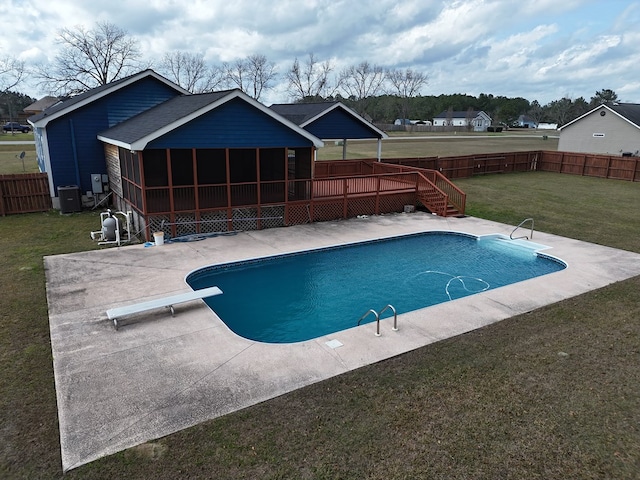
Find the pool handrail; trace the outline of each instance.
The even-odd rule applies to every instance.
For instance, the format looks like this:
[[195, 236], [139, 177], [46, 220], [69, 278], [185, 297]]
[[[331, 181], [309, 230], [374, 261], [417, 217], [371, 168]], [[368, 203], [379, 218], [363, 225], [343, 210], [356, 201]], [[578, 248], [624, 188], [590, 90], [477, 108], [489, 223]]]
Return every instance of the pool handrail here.
[[371, 313], [375, 316], [376, 320], [376, 331], [375, 335], [380, 337], [380, 317], [382, 313], [389, 309], [393, 312], [394, 316], [394, 321], [392, 329], [394, 331], [398, 331], [397, 324], [397, 313], [395, 308], [391, 304], [387, 304], [379, 313], [373, 309], [369, 309], [357, 322], [357, 326], [360, 326], [361, 321], [365, 318]]
[[383, 312], [384, 312], [389, 309], [393, 312], [394, 316], [394, 321], [392, 329], [394, 331], [398, 331], [397, 324], [397, 314], [396, 310], [391, 304], [387, 304], [379, 313], [379, 316], [381, 316]]
[[[510, 235], [510, 239], [513, 240], [525, 238], [525, 239], [529, 240], [533, 238], [534, 224], [534, 219], [532, 218], [527, 218], [521, 222], [514, 229], [511, 233]], [[521, 226], [527, 222], [531, 222], [531, 224], [530, 237], [526, 236], [526, 235], [514, 238], [513, 235]]]
[[375, 310], [371, 309], [370, 309], [358, 320], [357, 325], [359, 326], [361, 321], [365, 318], [371, 313], [373, 313], [376, 319], [377, 326], [376, 329], [376, 336], [380, 336], [380, 330], [379, 315]]

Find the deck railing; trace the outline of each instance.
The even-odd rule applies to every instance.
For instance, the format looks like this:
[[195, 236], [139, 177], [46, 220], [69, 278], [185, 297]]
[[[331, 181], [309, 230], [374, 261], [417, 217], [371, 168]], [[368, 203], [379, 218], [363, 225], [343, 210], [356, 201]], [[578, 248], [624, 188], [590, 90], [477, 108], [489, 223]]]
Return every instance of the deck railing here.
[[[446, 205], [450, 204], [455, 207], [459, 214], [464, 214], [466, 203], [466, 194], [441, 173], [435, 170], [424, 169], [411, 166], [396, 164], [390, 164], [383, 162], [373, 164], [374, 172], [389, 172], [393, 171], [408, 172], [418, 172], [426, 181], [421, 181], [420, 186], [423, 196], [428, 190], [431, 205], [426, 205], [429, 209], [435, 208], [438, 214], [446, 217]], [[425, 183], [431, 183], [435, 188], [431, 188], [431, 186]], [[442, 206], [443, 201], [445, 206], [443, 211]]]

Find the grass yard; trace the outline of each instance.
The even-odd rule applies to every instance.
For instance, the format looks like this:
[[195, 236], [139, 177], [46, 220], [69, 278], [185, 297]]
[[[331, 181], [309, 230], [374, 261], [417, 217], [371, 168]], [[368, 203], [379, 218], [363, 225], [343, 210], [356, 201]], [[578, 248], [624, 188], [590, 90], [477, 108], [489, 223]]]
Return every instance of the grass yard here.
[[[460, 134], [454, 135], [414, 134], [399, 139], [396, 134], [382, 142], [382, 158], [391, 158], [429, 157], [438, 156], [442, 157], [488, 153], [499, 153], [516, 151], [557, 150], [558, 138], [548, 136], [547, 140], [542, 138], [546, 133], [537, 132], [537, 136], [530, 133], [515, 133], [507, 132], [499, 134]], [[377, 158], [377, 141], [361, 141], [349, 140], [347, 144], [347, 158]], [[318, 160], [330, 160], [341, 159], [343, 154], [343, 146], [334, 142], [325, 142], [325, 147], [318, 149]], [[550, 132], [556, 136], [558, 132]]]
[[[17, 134], [13, 136], [6, 134], [0, 136], [0, 175], [4, 174], [37, 173], [39, 170], [37, 164], [35, 149], [35, 145], [31, 144], [2, 144], [1, 142], [10, 140], [13, 141], [15, 137], [32, 137], [23, 141], [33, 141], [33, 134]], [[21, 152], [25, 152], [24, 158], [20, 159]]]
[[[638, 479], [640, 464], [640, 279], [636, 277], [340, 376], [77, 468], [63, 476], [69, 479], [131, 478], [138, 479], [214, 478], [219, 479], [438, 479]], [[0, 286], [4, 295], [0, 296], [0, 415], [3, 441], [0, 445], [0, 478], [62, 478], [42, 256], [97, 248], [87, 234], [99, 225], [98, 212], [67, 215], [48, 213], [0, 217]], [[533, 216], [537, 229], [640, 253], [640, 184], [538, 172], [484, 176], [456, 182], [468, 193], [468, 214], [514, 224]]]

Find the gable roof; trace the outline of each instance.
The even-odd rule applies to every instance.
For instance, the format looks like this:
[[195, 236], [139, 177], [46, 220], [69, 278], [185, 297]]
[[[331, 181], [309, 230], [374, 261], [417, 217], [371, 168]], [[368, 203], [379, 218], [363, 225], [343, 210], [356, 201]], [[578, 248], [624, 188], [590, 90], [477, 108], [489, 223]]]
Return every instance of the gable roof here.
[[304, 128], [322, 117], [337, 109], [342, 110], [358, 122], [359, 122], [374, 133], [373, 138], [387, 138], [387, 135], [354, 111], [338, 101], [332, 102], [303, 103], [285, 104], [272, 104], [269, 108], [301, 127]]
[[187, 90], [172, 82], [150, 69], [132, 75], [92, 89], [70, 98], [52, 106], [44, 111], [29, 118], [27, 121], [36, 127], [44, 127], [49, 122], [108, 95], [118, 90], [147, 77], [153, 77], [178, 91], [183, 94], [190, 94]]
[[188, 94], [175, 97], [133, 117], [97, 135], [99, 140], [134, 151], [143, 151], [147, 144], [156, 139], [236, 98], [239, 98], [311, 141], [317, 148], [325, 145], [322, 141], [297, 125], [286, 119], [238, 89], [201, 94]]
[[33, 103], [23, 109], [24, 112], [37, 112], [39, 113], [59, 102], [61, 100], [57, 97], [51, 96], [46, 96]]
[[630, 124], [639, 129], [640, 129], [640, 104], [624, 103], [616, 103], [602, 104], [562, 126], [557, 130], [561, 130], [577, 122], [583, 118], [590, 115], [595, 112], [601, 110], [605, 110], [611, 112]]

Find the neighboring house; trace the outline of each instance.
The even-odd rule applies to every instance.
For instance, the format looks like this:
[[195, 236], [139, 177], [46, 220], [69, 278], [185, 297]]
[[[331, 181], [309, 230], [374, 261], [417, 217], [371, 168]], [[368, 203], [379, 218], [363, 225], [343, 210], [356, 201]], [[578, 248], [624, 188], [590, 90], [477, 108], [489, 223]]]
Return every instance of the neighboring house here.
[[484, 111], [444, 111], [433, 118], [433, 126], [446, 126], [471, 128], [475, 131], [486, 131], [489, 126], [491, 126], [492, 120]]
[[235, 89], [204, 94], [177, 96], [99, 133], [116, 204], [122, 210], [133, 210], [135, 224], [150, 237], [150, 232], [161, 231], [172, 237], [198, 233], [220, 232], [284, 225], [285, 202], [309, 199], [316, 149], [324, 144], [320, 139], [239, 90]]
[[103, 175], [107, 173], [103, 144], [96, 138], [98, 133], [170, 99], [188, 92], [150, 69], [94, 89], [51, 106], [28, 120], [33, 127], [37, 159], [40, 171], [48, 173], [53, 208], [60, 208], [59, 187], [77, 186], [82, 194], [93, 192], [95, 187], [93, 181], [96, 175]]
[[388, 137], [385, 133], [357, 113], [340, 102], [320, 102], [318, 103], [272, 104], [269, 108], [322, 140], [341, 140], [343, 144], [343, 158], [346, 158], [347, 140], [352, 139], [378, 139], [377, 159], [381, 158], [381, 140]]
[[52, 106], [61, 101], [58, 97], [50, 96], [46, 96], [33, 103], [23, 109], [24, 112], [29, 116], [36, 115], [43, 112], [46, 109]]
[[520, 115], [516, 121], [515, 124], [516, 127], [527, 128], [538, 128], [538, 122], [534, 119], [531, 117], [527, 115]]
[[559, 128], [560, 134], [558, 148], [561, 151], [590, 153], [612, 155], [637, 155], [640, 150], [640, 104], [622, 103], [612, 103], [601, 105]]

